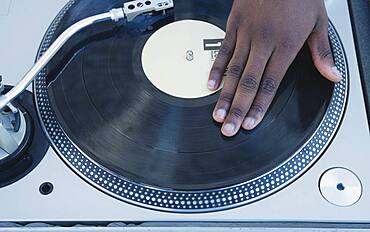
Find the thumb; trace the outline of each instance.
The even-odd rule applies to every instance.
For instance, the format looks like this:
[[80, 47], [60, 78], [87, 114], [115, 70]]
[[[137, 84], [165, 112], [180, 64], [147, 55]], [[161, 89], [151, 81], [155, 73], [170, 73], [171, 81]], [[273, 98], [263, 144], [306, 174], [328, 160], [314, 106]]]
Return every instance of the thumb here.
[[328, 24], [324, 24], [316, 29], [312, 33], [308, 39], [308, 44], [310, 48], [314, 64], [320, 73], [326, 78], [331, 81], [335, 82], [339, 82], [343, 79], [341, 74], [335, 65], [328, 36]]

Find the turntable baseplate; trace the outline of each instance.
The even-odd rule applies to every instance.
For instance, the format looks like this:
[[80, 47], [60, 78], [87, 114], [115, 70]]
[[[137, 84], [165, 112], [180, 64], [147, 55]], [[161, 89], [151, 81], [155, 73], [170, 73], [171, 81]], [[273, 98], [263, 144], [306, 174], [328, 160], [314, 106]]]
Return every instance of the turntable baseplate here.
[[[227, 139], [220, 134], [218, 125], [213, 122], [210, 115], [219, 93], [170, 92], [154, 79], [153, 69], [144, 64], [143, 60], [161, 59], [161, 54], [152, 57], [142, 56], [144, 49], [153, 49], [148, 41], [162, 33], [156, 33], [167, 26], [175, 27], [183, 22], [189, 25], [206, 23], [217, 29], [211, 38], [202, 38], [197, 46], [203, 46], [206, 39], [219, 40], [224, 30], [232, 1], [201, 1], [175, 0], [175, 8], [160, 14], [139, 16], [132, 22], [116, 24], [103, 23], [83, 31], [70, 41], [37, 78], [34, 84], [34, 93], [41, 124], [52, 145], [45, 158], [34, 171], [16, 183], [0, 190], [0, 197], [6, 198], [13, 192], [20, 196], [5, 203], [7, 215], [0, 214], [0, 220], [83, 221], [96, 220], [123, 221], [252, 221], [265, 220], [365, 222], [370, 220], [370, 214], [365, 210], [370, 200], [370, 194], [362, 191], [370, 180], [363, 163], [370, 160], [366, 155], [370, 150], [366, 120], [353, 41], [346, 31], [351, 30], [350, 21], [340, 15], [349, 15], [346, 1], [327, 2], [331, 21], [329, 33], [336, 64], [345, 80], [335, 86], [325, 81], [314, 69], [307, 50], [303, 49], [290, 69], [264, 122], [255, 131], [239, 133], [235, 138]], [[360, 200], [344, 208], [338, 208], [320, 193], [319, 182], [323, 174], [335, 167], [344, 167], [354, 173], [362, 185]], [[106, 11], [121, 4], [121, 1], [73, 0], [68, 2], [49, 28], [39, 50], [39, 58], [58, 35], [71, 24], [83, 18]], [[191, 44], [186, 45], [178, 59], [189, 65], [203, 52], [205, 62], [211, 62], [214, 53]], [[53, 187], [49, 194], [40, 195], [39, 186], [43, 183], [51, 183]], [[26, 192], [34, 199], [31, 203], [21, 196]], [[10, 205], [28, 206], [21, 212]], [[345, 181], [336, 184], [339, 192], [344, 187]], [[63, 207], [59, 213], [53, 209]]]
[[[345, 79], [334, 87], [316, 72], [307, 49], [303, 49], [291, 68], [265, 121], [253, 133], [242, 132], [232, 139], [227, 139], [220, 134], [220, 127], [214, 123], [210, 116], [218, 95], [214, 94], [192, 100], [173, 97], [159, 90], [145, 76], [140, 59], [146, 44], [159, 28], [163, 30], [170, 25], [175, 28], [183, 26], [179, 22], [188, 22], [191, 31], [198, 40], [192, 44], [185, 40], [189, 47], [182, 49], [196, 51], [195, 45], [203, 45], [204, 40], [221, 38], [198, 36], [198, 22], [206, 21], [225, 30], [232, 1], [201, 1], [177, 0], [175, 8], [164, 15], [139, 17], [126, 26], [103, 25], [80, 33], [74, 41], [70, 42], [37, 79], [35, 85], [36, 100], [43, 124], [58, 153], [80, 175], [99, 189], [115, 197], [140, 206], [171, 212], [196, 212], [217, 211], [247, 204], [267, 196], [283, 188], [297, 178], [317, 160], [330, 142], [339, 126], [346, 103], [348, 76], [344, 51], [334, 28], [330, 26], [330, 36], [337, 66]], [[91, 1], [87, 6], [85, 1], [71, 1], [47, 32], [46, 38], [53, 38], [75, 21], [117, 6], [114, 1]], [[41, 44], [40, 55], [52, 40], [48, 39]], [[190, 32], [178, 29], [179, 38], [184, 37]], [[184, 63], [184, 70], [178, 70], [181, 74], [189, 68]], [[207, 72], [204, 76], [204, 88], [206, 89]], [[182, 41], [173, 37], [175, 45]], [[206, 15], [202, 9], [209, 9]], [[220, 7], [211, 8], [215, 4]], [[171, 66], [169, 62], [162, 63]], [[283, 137], [285, 142], [280, 142]]]

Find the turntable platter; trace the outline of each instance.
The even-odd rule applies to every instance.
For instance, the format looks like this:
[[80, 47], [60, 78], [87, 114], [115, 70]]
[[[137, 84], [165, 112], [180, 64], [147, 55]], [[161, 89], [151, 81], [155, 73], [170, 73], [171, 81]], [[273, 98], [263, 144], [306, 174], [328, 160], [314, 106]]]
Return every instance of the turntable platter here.
[[[219, 0], [205, 1], [175, 0], [175, 7], [164, 15], [140, 16], [134, 22], [117, 25], [106, 23], [85, 30], [63, 48], [36, 82], [36, 98], [45, 128], [60, 154], [76, 171], [100, 188], [128, 201], [151, 207], [178, 209], [185, 209], [232, 207], [272, 192], [296, 178], [320, 156], [336, 130], [345, 104], [346, 80], [335, 86], [326, 80], [315, 70], [306, 45], [302, 50], [289, 70], [265, 119], [260, 126], [253, 131], [242, 131], [232, 138], [223, 137], [218, 124], [214, 122], [211, 115], [220, 93], [202, 93], [197, 97], [182, 97], [158, 86], [153, 79], [170, 68], [171, 63], [165, 62], [161, 65], [161, 60], [172, 60], [161, 56], [169, 53], [157, 54], [159, 68], [148, 77], [148, 68], [143, 65], [142, 55], [148, 43], [158, 31], [169, 25], [185, 21], [204, 22], [224, 32], [232, 1]], [[122, 1], [83, 0], [70, 2], [59, 21], [54, 22], [55, 31], [49, 31], [54, 37], [77, 20], [118, 6]], [[341, 72], [346, 75], [344, 55], [335, 32], [331, 27], [331, 38]], [[195, 200], [182, 203], [165, 198], [173, 194], [188, 194], [188, 199]], [[200, 193], [209, 194], [213, 193], [215, 203], [204, 204], [206, 199], [196, 200]], [[140, 193], [129, 189], [140, 189], [157, 200], [147, 199], [144, 194], [140, 201]], [[183, 36], [196, 37], [195, 30], [182, 32]], [[175, 78], [183, 77], [181, 66], [176, 68], [180, 75], [166, 74]], [[204, 39], [220, 39], [218, 36]]]

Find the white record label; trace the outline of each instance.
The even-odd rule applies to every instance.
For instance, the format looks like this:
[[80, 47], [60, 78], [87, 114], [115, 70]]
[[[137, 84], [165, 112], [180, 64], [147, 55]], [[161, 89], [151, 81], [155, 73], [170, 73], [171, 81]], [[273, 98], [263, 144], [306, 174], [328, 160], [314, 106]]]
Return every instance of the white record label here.
[[211, 91], [207, 88], [207, 84], [210, 71], [225, 36], [225, 32], [217, 26], [206, 22], [193, 20], [184, 20], [169, 24], [161, 28], [152, 35], [147, 42], [144, 47], [142, 55], [142, 64], [145, 74], [148, 79], [156, 88], [169, 95], [180, 98], [189, 99], [199, 98], [209, 96], [217, 91]]

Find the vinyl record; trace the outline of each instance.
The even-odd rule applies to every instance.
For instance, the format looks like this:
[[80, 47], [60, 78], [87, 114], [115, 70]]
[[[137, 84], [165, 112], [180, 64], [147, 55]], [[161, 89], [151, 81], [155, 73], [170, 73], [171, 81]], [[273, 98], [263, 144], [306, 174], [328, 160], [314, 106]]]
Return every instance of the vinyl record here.
[[[232, 138], [225, 138], [220, 132], [221, 125], [214, 122], [211, 115], [220, 93], [199, 98], [187, 99], [172, 96], [155, 87], [145, 74], [142, 64], [142, 55], [145, 44], [152, 35], [161, 28], [174, 22], [189, 20], [206, 22], [224, 30], [232, 2], [223, 0], [201, 1], [177, 0], [175, 7], [164, 15], [140, 16], [134, 22], [115, 25], [108, 23], [93, 27], [82, 32], [70, 42], [48, 67], [47, 79], [50, 84], [48, 89], [51, 105], [61, 126], [71, 140], [94, 161], [106, 169], [130, 181], [160, 188], [179, 190], [203, 190], [227, 187], [251, 180], [274, 169], [290, 158], [312, 135], [320, 123], [325, 113], [333, 92], [333, 85], [322, 77], [313, 66], [307, 46], [302, 50], [289, 70], [265, 119], [259, 127], [250, 132], [242, 131]], [[120, 5], [121, 1], [106, 1], [91, 0], [78, 2], [74, 8], [68, 12], [56, 34], [61, 33], [67, 26], [84, 17]], [[183, 34], [192, 38], [192, 30]], [[167, 69], [165, 64], [157, 69]]]
[[[76, 35], [38, 76], [34, 86], [37, 107], [44, 130], [62, 160], [83, 179], [101, 191], [125, 202], [156, 210], [185, 213], [218, 211], [251, 203], [277, 192], [297, 179], [317, 161], [330, 143], [339, 127], [345, 109], [348, 89], [348, 74], [344, 50], [334, 26], [330, 24], [329, 35], [336, 64], [344, 79], [335, 86], [323, 78], [313, 66], [308, 49], [304, 47], [289, 70], [265, 119], [259, 127], [250, 132], [242, 131], [232, 138], [224, 138], [220, 132], [220, 125], [213, 121], [211, 114], [220, 93], [199, 91], [202, 82], [192, 76], [207, 79], [207, 72], [217, 52], [213, 49], [219, 45], [224, 31], [232, 1], [196, 0], [176, 0], [174, 9], [136, 18], [133, 22], [105, 23], [94, 25]], [[57, 36], [73, 23], [81, 19], [121, 6], [122, 1], [70, 0], [57, 16], [46, 33], [39, 50], [38, 59], [48, 49]]]

